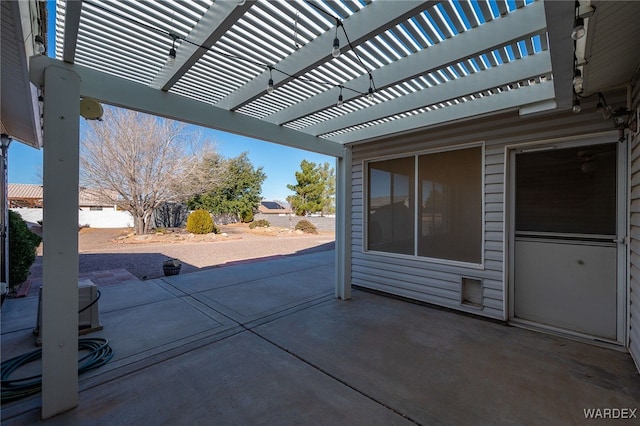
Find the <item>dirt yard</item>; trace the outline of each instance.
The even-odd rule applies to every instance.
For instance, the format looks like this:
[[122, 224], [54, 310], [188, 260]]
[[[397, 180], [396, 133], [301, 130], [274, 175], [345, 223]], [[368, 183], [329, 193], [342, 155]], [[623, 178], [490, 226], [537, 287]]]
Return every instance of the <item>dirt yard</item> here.
[[[245, 224], [222, 225], [220, 234], [197, 235], [189, 234], [183, 231], [167, 232], [137, 236], [133, 234], [131, 229], [110, 229], [84, 228], [79, 231], [78, 238], [80, 258], [79, 273], [118, 269], [126, 269], [140, 279], [150, 279], [163, 276], [161, 263], [168, 258], [179, 258], [183, 265], [181, 273], [187, 273], [217, 266], [236, 261], [333, 249], [335, 238], [334, 233], [303, 234], [283, 228], [260, 229], [252, 230]], [[31, 269], [30, 279], [42, 278], [42, 245], [38, 250], [38, 257]]]
[[258, 227], [251, 230], [247, 224], [239, 223], [219, 226], [221, 232], [201, 235], [192, 234], [183, 229], [164, 229], [153, 233], [142, 235], [135, 235], [132, 229], [110, 229], [84, 228], [79, 231], [79, 252], [112, 248], [112, 243], [121, 244], [153, 244], [202, 243], [221, 242], [235, 240], [260, 241], [265, 237], [290, 238], [315, 237], [333, 235], [328, 233], [319, 233], [315, 235], [304, 234], [303, 232], [286, 228], [272, 227]]

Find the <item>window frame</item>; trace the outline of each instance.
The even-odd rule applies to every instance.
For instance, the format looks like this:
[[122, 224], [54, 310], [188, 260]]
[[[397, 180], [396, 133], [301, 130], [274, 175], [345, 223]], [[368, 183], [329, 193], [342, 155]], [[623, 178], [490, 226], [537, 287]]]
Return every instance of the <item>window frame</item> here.
[[[411, 151], [404, 153], [368, 158], [362, 161], [362, 180], [363, 184], [362, 197], [362, 252], [366, 254], [374, 254], [392, 258], [409, 259], [429, 263], [452, 266], [459, 266], [481, 270], [485, 270], [485, 242], [486, 220], [485, 201], [486, 158], [485, 141], [480, 141], [450, 146], [438, 147], [417, 151]], [[481, 166], [480, 164], [481, 219], [480, 263], [467, 262], [440, 258], [418, 256], [419, 232], [418, 222], [420, 217], [418, 198], [419, 182], [419, 157], [424, 155], [456, 151], [480, 147]], [[413, 245], [413, 254], [405, 254], [372, 250], [368, 249], [369, 209], [369, 164], [377, 162], [405, 158], [413, 158], [414, 166], [414, 174], [413, 191], [415, 198], [413, 205], [414, 209], [413, 216], [413, 230], [414, 234]]]

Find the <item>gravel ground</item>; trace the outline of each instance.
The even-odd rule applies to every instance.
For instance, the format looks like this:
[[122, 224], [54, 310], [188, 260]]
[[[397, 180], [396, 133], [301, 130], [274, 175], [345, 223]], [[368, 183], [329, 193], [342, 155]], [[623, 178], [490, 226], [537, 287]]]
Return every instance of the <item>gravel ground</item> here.
[[[187, 273], [220, 265], [228, 262], [273, 256], [294, 254], [333, 249], [335, 240], [333, 233], [322, 233], [315, 235], [293, 235], [289, 236], [259, 235], [248, 232], [246, 225], [231, 225], [222, 227], [222, 232], [228, 233], [228, 237], [217, 236], [215, 241], [190, 242], [186, 241], [172, 242], [141, 242], [134, 244], [123, 244], [112, 241], [119, 236], [126, 235], [131, 230], [121, 229], [108, 229], [86, 228], [79, 232], [79, 273], [116, 269], [126, 269], [140, 279], [151, 279], [163, 276], [162, 263], [166, 258], [179, 258], [183, 264], [181, 273]], [[42, 245], [38, 250], [38, 257], [31, 269], [30, 279], [40, 278], [42, 274]]]

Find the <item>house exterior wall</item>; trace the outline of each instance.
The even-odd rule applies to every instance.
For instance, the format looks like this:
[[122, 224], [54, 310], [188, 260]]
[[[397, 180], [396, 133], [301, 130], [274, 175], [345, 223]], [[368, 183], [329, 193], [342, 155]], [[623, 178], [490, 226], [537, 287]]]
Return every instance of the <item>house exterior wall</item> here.
[[[629, 282], [629, 339], [628, 343], [630, 352], [639, 370], [640, 370], [640, 129], [632, 137], [630, 148], [630, 165], [629, 169], [630, 177], [630, 242], [629, 261], [630, 265], [629, 272], [630, 281]], [[632, 92], [632, 110], [637, 111], [640, 106], [640, 84], [637, 84]], [[635, 125], [640, 126], [640, 122]]]
[[[506, 146], [563, 138], [600, 134], [614, 130], [611, 120], [604, 120], [592, 102], [583, 102], [583, 110], [580, 114], [566, 113], [541, 114], [521, 117], [515, 112], [506, 113], [399, 136], [353, 145], [352, 182], [352, 262], [351, 283], [355, 285], [501, 320], [508, 320], [507, 302], [507, 277], [505, 257], [507, 243], [505, 232], [506, 192], [505, 162]], [[420, 153], [428, 150], [474, 143], [484, 143], [483, 187], [484, 195], [484, 243], [481, 266], [464, 266], [405, 256], [368, 252], [364, 250], [365, 217], [366, 211], [365, 187], [366, 161], [391, 156]], [[461, 282], [463, 278], [482, 279], [482, 304], [480, 308], [461, 304]], [[625, 96], [606, 98], [612, 104]]]

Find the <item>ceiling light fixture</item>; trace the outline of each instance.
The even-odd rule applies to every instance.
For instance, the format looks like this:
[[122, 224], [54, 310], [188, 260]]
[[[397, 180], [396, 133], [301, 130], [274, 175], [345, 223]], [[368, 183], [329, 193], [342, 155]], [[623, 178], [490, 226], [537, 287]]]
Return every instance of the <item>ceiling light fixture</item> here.
[[572, 108], [572, 112], [577, 114], [577, 113], [581, 112], [581, 106], [579, 101], [577, 97], [575, 96], [574, 96]]
[[45, 46], [43, 38], [41, 35], [35, 35], [34, 39], [36, 52], [39, 54], [44, 54], [46, 49], [45, 50]]
[[584, 80], [583, 79], [581, 70], [577, 67], [574, 72], [573, 84], [575, 92], [579, 93], [583, 92], [583, 84]]
[[267, 89], [267, 93], [270, 94], [275, 90], [272, 75], [272, 71], [273, 67], [271, 66], [268, 67], [269, 71], [269, 77]]
[[633, 116], [633, 112], [628, 110], [626, 106], [622, 106], [614, 110], [606, 101], [603, 94], [599, 92], [589, 95], [591, 96], [598, 95], [598, 101], [596, 105], [596, 111], [600, 112], [604, 120], [612, 119], [614, 126], [618, 131], [619, 135], [619, 142], [625, 142], [625, 130], [628, 129], [633, 132], [637, 132], [637, 123]]
[[618, 131], [619, 137], [618, 141], [622, 143], [625, 141], [625, 130], [631, 128], [630, 125], [631, 112], [625, 107], [620, 107], [614, 111], [612, 117], [615, 127]]
[[615, 126], [618, 129], [623, 129], [627, 127], [628, 121], [631, 116], [630, 110], [629, 112], [626, 107], [622, 107], [615, 110], [612, 115]]
[[169, 52], [168, 57], [166, 62], [167, 66], [171, 66], [170, 67], [175, 65], [176, 57], [177, 51], [176, 53], [175, 45], [176, 41], [179, 37], [176, 33], [171, 33], [169, 34], [172, 39], [172, 46]]
[[338, 38], [338, 28], [342, 25], [340, 21], [336, 17], [336, 24], [335, 37], [333, 41], [332, 54], [333, 58], [337, 58], [339, 57], [341, 53], [340, 48], [340, 42]]
[[373, 77], [371, 73], [370, 72], [368, 73], [369, 77], [369, 86], [367, 95], [367, 99], [370, 101], [372, 101], [376, 98], [374, 97], [373, 82]]
[[571, 34], [571, 37], [574, 41], [579, 39], [585, 36], [586, 32], [584, 25], [584, 20], [582, 17], [578, 17], [577, 19], [576, 17], [574, 24], [574, 28]]
[[607, 120], [612, 117], [613, 112], [612, 108], [606, 103], [606, 101], [601, 93], [598, 93], [598, 102], [596, 105], [596, 111], [601, 113], [603, 118], [603, 119]]
[[375, 99], [374, 94], [372, 87], [369, 87], [367, 97], [368, 100], [373, 101]]
[[339, 85], [340, 91], [337, 104], [336, 106], [338, 107], [342, 107], [343, 105], [343, 98], [342, 91], [343, 87]]

